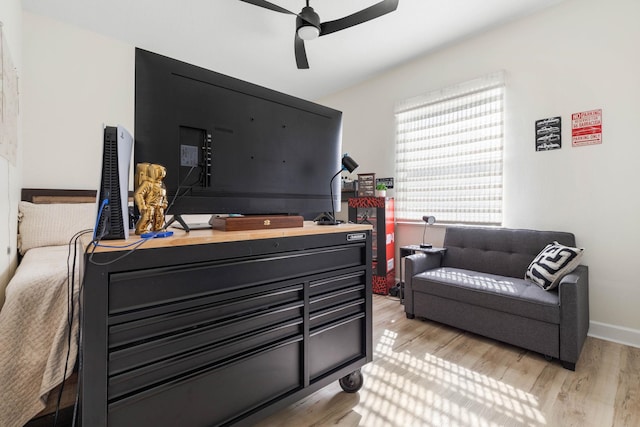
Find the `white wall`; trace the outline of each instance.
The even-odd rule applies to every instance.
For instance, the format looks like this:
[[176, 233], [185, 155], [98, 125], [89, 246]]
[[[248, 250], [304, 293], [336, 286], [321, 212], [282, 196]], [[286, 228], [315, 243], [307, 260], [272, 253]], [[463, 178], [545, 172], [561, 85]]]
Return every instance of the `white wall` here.
[[[15, 166], [6, 159], [0, 156], [0, 300], [0, 308], [4, 302], [4, 290], [15, 269], [17, 258], [16, 242], [17, 218], [17, 205], [20, 196], [21, 182], [21, 116], [19, 113], [18, 122], [18, 157]], [[2, 30], [10, 52], [13, 63], [20, 79], [22, 67], [22, 13], [20, 0], [3, 0], [0, 4], [0, 22], [2, 22]], [[19, 87], [23, 83], [19, 79]], [[21, 103], [20, 94], [18, 103]]]
[[[592, 334], [640, 345], [640, 316], [636, 314], [640, 288], [634, 266], [636, 241], [640, 234], [640, 205], [633, 188], [640, 179], [640, 169], [636, 166], [640, 153], [634, 119], [640, 111], [636, 101], [640, 98], [640, 51], [635, 44], [640, 38], [640, 30], [635, 21], [640, 14], [640, 3], [636, 0], [568, 0], [558, 6], [416, 60], [361, 85], [319, 101], [344, 111], [344, 147], [361, 165], [357, 172], [374, 172], [379, 176], [394, 176], [393, 108], [396, 101], [503, 68], [507, 72], [508, 102], [505, 160], [505, 226], [572, 231], [586, 251], [585, 263], [590, 265]], [[122, 124], [133, 133], [133, 47], [24, 11], [24, 77], [23, 81], [24, 187], [88, 188], [97, 185], [102, 123]], [[604, 144], [574, 149], [570, 145], [570, 113], [602, 107], [604, 118]], [[559, 115], [563, 117], [563, 149], [539, 153], [534, 152], [534, 120]], [[397, 243], [402, 244], [422, 241], [422, 226], [398, 224]], [[437, 244], [442, 237], [442, 229], [436, 227], [427, 239]]]
[[24, 187], [83, 189], [97, 189], [99, 185], [102, 154], [102, 125], [122, 125], [134, 134], [134, 48], [121, 42], [25, 11], [24, 16], [24, 104], [23, 108], [24, 126], [24, 161], [23, 183]]
[[[637, 45], [640, 35], [637, 19], [640, 15], [640, 2], [636, 0], [570, 0], [553, 8], [457, 44], [398, 68], [388, 73], [320, 101], [344, 112], [344, 147], [361, 165], [359, 172], [375, 172], [379, 176], [392, 176], [394, 168], [394, 104], [400, 100], [501, 69], [507, 72], [507, 102], [505, 159], [504, 226], [569, 231], [575, 233], [579, 245], [586, 248], [584, 263], [590, 266], [591, 334], [640, 345], [640, 318], [637, 307], [640, 296], [640, 280], [637, 274], [637, 242], [640, 237], [640, 204], [635, 187], [640, 178], [637, 118], [640, 114], [640, 50]], [[603, 109], [603, 145], [571, 148], [571, 113], [599, 108]], [[562, 115], [562, 150], [534, 152], [534, 120]], [[422, 226], [398, 224], [396, 240], [399, 244], [422, 242]], [[442, 229], [436, 228], [427, 240], [442, 242]]]

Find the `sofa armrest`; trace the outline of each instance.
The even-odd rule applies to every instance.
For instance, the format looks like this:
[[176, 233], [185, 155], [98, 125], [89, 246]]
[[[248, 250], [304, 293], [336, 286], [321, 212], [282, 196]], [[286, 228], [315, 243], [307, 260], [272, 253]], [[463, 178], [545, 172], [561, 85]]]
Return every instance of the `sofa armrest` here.
[[414, 275], [418, 274], [431, 269], [441, 267], [442, 255], [441, 251], [436, 253], [418, 253], [405, 257], [405, 274], [404, 297], [404, 301], [406, 316], [412, 318], [414, 315], [413, 292], [413, 288], [412, 284]]
[[575, 364], [578, 359], [588, 332], [590, 319], [589, 314], [589, 283], [588, 266], [580, 265], [571, 273], [562, 278], [558, 287], [560, 306], [560, 360], [566, 367], [575, 369]]

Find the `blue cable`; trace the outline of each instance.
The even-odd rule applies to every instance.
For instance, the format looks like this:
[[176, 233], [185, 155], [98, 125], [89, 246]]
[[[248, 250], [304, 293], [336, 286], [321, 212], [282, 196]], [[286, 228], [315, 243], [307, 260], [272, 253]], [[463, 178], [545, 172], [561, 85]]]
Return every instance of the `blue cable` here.
[[108, 199], [104, 199], [101, 204], [98, 213], [95, 226], [94, 228], [93, 241], [97, 240], [96, 237], [97, 230], [99, 226], [100, 222], [100, 221], [104, 207], [108, 204]]

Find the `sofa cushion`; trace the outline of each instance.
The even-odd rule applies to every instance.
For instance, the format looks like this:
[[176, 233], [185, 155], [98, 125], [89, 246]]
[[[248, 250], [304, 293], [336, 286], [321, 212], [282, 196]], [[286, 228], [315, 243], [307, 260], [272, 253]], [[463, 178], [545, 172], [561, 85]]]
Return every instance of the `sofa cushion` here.
[[557, 287], [562, 277], [572, 271], [579, 265], [584, 249], [566, 246], [556, 242], [546, 246], [531, 263], [526, 271], [525, 278], [545, 290], [551, 290]]
[[420, 292], [488, 308], [555, 324], [560, 324], [560, 314], [558, 293], [554, 291], [550, 292], [545, 291], [538, 286], [527, 280], [462, 269], [447, 267], [442, 267], [423, 272], [414, 276], [412, 280], [412, 287], [414, 292]]

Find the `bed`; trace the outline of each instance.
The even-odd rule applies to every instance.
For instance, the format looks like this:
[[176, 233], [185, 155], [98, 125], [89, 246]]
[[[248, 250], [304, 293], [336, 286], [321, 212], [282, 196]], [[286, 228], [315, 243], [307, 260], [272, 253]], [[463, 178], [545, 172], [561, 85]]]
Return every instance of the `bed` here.
[[[77, 351], [78, 312], [75, 308], [69, 316], [69, 301], [77, 308], [80, 279], [77, 264], [74, 271], [73, 254], [69, 256], [69, 242], [76, 232], [93, 228], [95, 220], [95, 192], [82, 190], [48, 190], [24, 189], [18, 211], [18, 236], [19, 264], [13, 277], [7, 285], [5, 302], [0, 311], [0, 402], [0, 427], [52, 425], [57, 407], [61, 408], [57, 425], [67, 424], [73, 412], [77, 387], [76, 361]], [[64, 393], [59, 394], [61, 386]]]

